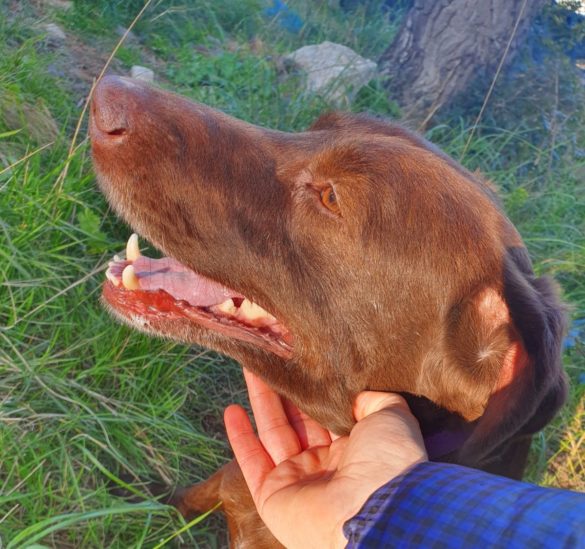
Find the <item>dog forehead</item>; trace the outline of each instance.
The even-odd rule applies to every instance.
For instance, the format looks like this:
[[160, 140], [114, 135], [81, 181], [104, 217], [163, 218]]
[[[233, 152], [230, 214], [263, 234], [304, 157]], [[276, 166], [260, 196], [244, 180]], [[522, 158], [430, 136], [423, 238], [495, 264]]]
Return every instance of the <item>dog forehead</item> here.
[[468, 181], [439, 156], [432, 151], [417, 147], [401, 137], [378, 135], [343, 135], [326, 140], [318, 150], [306, 162], [309, 172], [316, 178], [329, 178], [333, 180], [363, 180], [376, 185], [385, 183], [406, 185], [411, 184], [418, 184], [422, 181], [432, 181], [435, 188], [437, 184], [458, 180], [458, 185], [469, 185]]

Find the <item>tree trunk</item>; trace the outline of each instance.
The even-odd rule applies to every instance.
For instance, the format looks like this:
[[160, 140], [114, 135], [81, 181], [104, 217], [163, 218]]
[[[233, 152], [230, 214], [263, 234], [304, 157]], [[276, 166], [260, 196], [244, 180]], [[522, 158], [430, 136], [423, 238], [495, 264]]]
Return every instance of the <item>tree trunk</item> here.
[[380, 58], [379, 65], [382, 73], [388, 76], [387, 88], [391, 96], [402, 107], [404, 118], [424, 127], [436, 112], [466, 90], [475, 78], [484, 75], [486, 82], [486, 91], [502, 59], [510, 60], [524, 37], [531, 21], [548, 0], [415, 0], [395, 40]]

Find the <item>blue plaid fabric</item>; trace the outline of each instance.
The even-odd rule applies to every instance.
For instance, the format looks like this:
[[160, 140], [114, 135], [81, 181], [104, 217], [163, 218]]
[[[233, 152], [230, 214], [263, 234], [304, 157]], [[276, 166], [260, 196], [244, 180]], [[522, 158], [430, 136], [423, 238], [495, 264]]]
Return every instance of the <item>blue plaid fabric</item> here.
[[384, 485], [371, 496], [359, 512], [344, 524], [344, 533], [348, 541], [347, 548], [459, 548], [504, 548], [508, 549], [561, 548], [585, 548], [585, 494], [556, 489], [543, 488], [455, 465], [427, 462], [418, 465], [404, 475]]

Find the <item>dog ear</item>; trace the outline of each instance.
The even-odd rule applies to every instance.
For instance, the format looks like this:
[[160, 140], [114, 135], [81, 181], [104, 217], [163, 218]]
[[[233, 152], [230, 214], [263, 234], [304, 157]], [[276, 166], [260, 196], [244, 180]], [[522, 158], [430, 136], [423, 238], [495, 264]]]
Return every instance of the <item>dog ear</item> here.
[[476, 428], [459, 453], [459, 460], [463, 463], [489, 463], [489, 457], [500, 445], [505, 444], [513, 437], [532, 434], [544, 427], [554, 416], [566, 399], [568, 383], [561, 361], [562, 343], [566, 324], [565, 311], [560, 302], [555, 282], [546, 277], [534, 277], [528, 255], [524, 247], [508, 248], [504, 264], [503, 296], [512, 321], [514, 331], [509, 359], [505, 361], [484, 413], [478, 421]]
[[469, 422], [477, 420], [485, 413], [490, 398], [501, 377], [510, 377], [518, 357], [517, 348], [517, 338], [512, 327], [512, 321], [501, 290], [491, 285], [481, 285], [463, 299], [452, 306], [448, 314], [441, 344], [441, 360], [435, 364], [431, 363], [425, 364], [425, 376], [427, 380], [426, 394], [430, 394], [432, 400], [460, 414]]

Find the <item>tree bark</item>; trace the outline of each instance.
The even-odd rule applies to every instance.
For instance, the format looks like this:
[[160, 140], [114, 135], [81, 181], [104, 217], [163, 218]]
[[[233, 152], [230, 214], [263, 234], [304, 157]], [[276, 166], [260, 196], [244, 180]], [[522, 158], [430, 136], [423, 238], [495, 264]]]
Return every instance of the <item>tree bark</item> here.
[[504, 56], [506, 63], [512, 58], [528, 29], [530, 22], [546, 4], [547, 0], [415, 0], [402, 25], [395, 40], [380, 58], [379, 65], [381, 72], [388, 77], [386, 85], [392, 99], [396, 100], [402, 109], [404, 118], [423, 127], [439, 109], [451, 103], [459, 94], [463, 93], [478, 76], [486, 76], [486, 90]]

